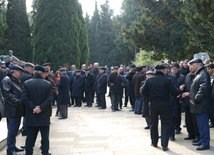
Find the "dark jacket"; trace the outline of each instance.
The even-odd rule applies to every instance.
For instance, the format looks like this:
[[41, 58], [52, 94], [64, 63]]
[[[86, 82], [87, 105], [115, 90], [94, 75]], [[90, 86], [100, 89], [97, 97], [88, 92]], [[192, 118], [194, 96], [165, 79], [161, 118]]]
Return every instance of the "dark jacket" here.
[[60, 104], [68, 104], [70, 99], [69, 95], [70, 85], [70, 80], [67, 74], [65, 72], [63, 75], [62, 73], [59, 83], [57, 83], [58, 90], [57, 103]]
[[[176, 109], [178, 109], [177, 105], [179, 104], [179, 98], [176, 97], [178, 96], [174, 96], [170, 94], [170, 109], [171, 117], [178, 117], [178, 110]], [[177, 79], [174, 75], [169, 75], [167, 74], [166, 76], [171, 79], [174, 85], [179, 89], [179, 85]]]
[[32, 76], [29, 72], [25, 70], [23, 73], [23, 74], [19, 80], [20, 80], [22, 84], [26, 81], [32, 78]]
[[132, 79], [136, 72], [136, 70], [134, 70], [132, 71], [126, 75], [126, 79], [128, 79], [127, 93], [126, 95], [128, 96], [135, 97], [134, 88], [133, 84], [132, 83]]
[[[149, 103], [148, 99], [144, 98], [143, 97], [142, 108], [142, 117], [149, 117], [150, 116], [149, 111]], [[145, 81], [142, 81], [141, 86], [142, 87], [144, 85]]]
[[97, 86], [97, 77], [99, 74], [99, 69], [94, 70], [96, 69], [92, 69], [91, 72], [92, 75], [93, 73], [95, 81], [94, 85], [94, 89], [96, 92]]
[[6, 76], [7, 72], [5, 72], [3, 73], [0, 69], [0, 83]]
[[55, 77], [52, 73], [49, 73], [49, 76], [56, 84]]
[[113, 72], [109, 74], [107, 81], [108, 85], [110, 88], [111, 95], [112, 94], [121, 94], [122, 92], [122, 88], [124, 84], [123, 83], [121, 75], [117, 73]]
[[179, 73], [185, 76], [190, 72], [188, 67], [186, 70], [183, 66], [182, 68], [179, 69]]
[[[180, 86], [185, 84], [185, 76], [181, 74], [178, 72], [175, 76], [177, 80], [178, 84], [178, 90]], [[183, 101], [184, 99], [182, 97], [182, 92], [180, 92], [180, 95], [179, 100]]]
[[1, 85], [2, 94], [4, 98], [5, 102], [5, 105], [3, 105], [3, 111], [2, 116], [5, 117], [20, 117], [24, 115], [24, 106], [21, 102], [22, 89], [22, 85], [20, 81], [13, 76], [12, 74], [8, 73], [6, 77], [2, 80]]
[[171, 79], [165, 76], [162, 72], [158, 71], [154, 74], [154, 75], [146, 80], [144, 85], [142, 86], [140, 91], [143, 96], [149, 100], [151, 104], [158, 105], [170, 105], [170, 94], [175, 97], [179, 95], [180, 91], [178, 89], [173, 83]]
[[[194, 78], [195, 78], [195, 75], [190, 72], [190, 73], [187, 74], [185, 78], [185, 82], [184, 86], [185, 85], [183, 93], [184, 92], [190, 92], [190, 88]], [[190, 105], [190, 97], [185, 97], [184, 100], [184, 105], [189, 107]]]
[[205, 113], [209, 113], [211, 109], [211, 86], [210, 77], [207, 71], [203, 67], [199, 69], [195, 75], [196, 75], [190, 88], [190, 112], [193, 113], [198, 114]]
[[86, 73], [84, 76], [85, 81], [84, 90], [86, 92], [93, 92], [94, 90], [94, 84], [95, 80], [93, 74], [89, 73], [86, 77]]
[[104, 73], [98, 75], [97, 80], [97, 93], [99, 94], [103, 94], [104, 93], [105, 94], [107, 90], [107, 73], [104, 72]]
[[[51, 83], [44, 79], [39, 75], [37, 75], [31, 79], [24, 82], [23, 86], [22, 103], [26, 104], [25, 105], [25, 111], [26, 125], [29, 126], [49, 126], [50, 124], [50, 108], [51, 103], [53, 100], [53, 96], [52, 87]], [[36, 106], [40, 106], [41, 112], [40, 114], [33, 113], [33, 108], [34, 110]]]
[[79, 76], [75, 75], [73, 78], [72, 85], [72, 97], [82, 97], [83, 90], [84, 84], [85, 81], [83, 76], [81, 75], [77, 75]]
[[145, 74], [142, 73], [137, 71], [135, 75], [134, 75], [132, 80], [132, 84], [134, 87], [134, 92], [136, 97], [138, 97], [142, 96], [140, 93], [140, 89], [142, 81], [144, 81], [146, 78]]

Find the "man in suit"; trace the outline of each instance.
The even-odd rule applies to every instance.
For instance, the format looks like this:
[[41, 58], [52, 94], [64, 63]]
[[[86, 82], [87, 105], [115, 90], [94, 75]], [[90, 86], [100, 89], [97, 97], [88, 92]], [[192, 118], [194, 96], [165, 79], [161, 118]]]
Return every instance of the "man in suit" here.
[[107, 74], [105, 72], [106, 68], [104, 67], [99, 67], [99, 74], [97, 78], [97, 95], [98, 105], [101, 106], [97, 109], [106, 109], [106, 100], [105, 96], [107, 89]]
[[155, 75], [151, 77], [146, 80], [144, 84], [141, 88], [141, 93], [144, 97], [148, 99], [150, 103], [150, 114], [151, 116], [150, 129], [152, 144], [152, 146], [157, 147], [158, 139], [159, 138], [158, 133], [158, 125], [159, 117], [158, 117], [160, 114], [161, 122], [161, 144], [163, 148], [163, 152], [164, 151], [168, 150], [168, 144], [170, 132], [170, 94], [174, 96], [178, 96], [180, 92], [177, 87], [173, 84], [171, 79], [166, 77], [165, 74], [165, 70], [166, 68], [162, 65], [156, 65], [155, 70]]
[[81, 70], [76, 70], [76, 75], [73, 77], [72, 82], [72, 97], [74, 98], [75, 102], [76, 103], [74, 107], [80, 107], [82, 106], [82, 102], [81, 102], [84, 86], [84, 82], [85, 82], [84, 78], [81, 74]]
[[193, 143], [193, 145], [198, 146], [200, 146], [195, 149], [199, 151], [204, 150], [211, 148], [210, 147], [210, 139], [209, 118], [209, 112], [210, 114], [212, 108], [211, 87], [210, 77], [208, 73], [203, 66], [202, 60], [197, 58], [198, 59], [194, 59], [189, 62], [190, 68], [194, 74], [196, 76], [195, 77], [190, 88], [190, 92], [186, 92], [181, 96], [184, 97], [184, 98], [188, 96], [190, 97], [190, 112], [195, 114], [196, 115], [196, 119], [200, 135], [200, 141], [196, 143]]
[[24, 70], [22, 67], [15, 65], [11, 67], [11, 73], [8, 73], [6, 77], [2, 80], [1, 88], [3, 97], [4, 97], [5, 102], [3, 111], [2, 116], [7, 118], [7, 127], [8, 131], [7, 140], [7, 155], [16, 155], [16, 152], [23, 151], [23, 149], [19, 149], [15, 146], [16, 142], [16, 136], [20, 125], [21, 119], [21, 118], [24, 114], [24, 106], [21, 101], [22, 89], [22, 85], [19, 79], [20, 79], [21, 75]]
[[[25, 81], [26, 81], [32, 78], [32, 74], [34, 70], [34, 64], [33, 64], [29, 62], [25, 63], [25, 68], [23, 69], [25, 69], [22, 76], [21, 76], [20, 80], [22, 84], [23, 85]], [[23, 123], [22, 132], [22, 136], [26, 136], [27, 134], [27, 129], [25, 117], [24, 116]]]
[[130, 102], [132, 107], [132, 111], [131, 109], [130, 112], [134, 112], [135, 104], [135, 98], [134, 87], [132, 83], [132, 79], [136, 72], [136, 65], [130, 65], [130, 69], [128, 74], [125, 76], [128, 81], [127, 94], [127, 96], [131, 97], [130, 98]]
[[48, 154], [49, 146], [49, 137], [50, 115], [50, 108], [49, 108], [53, 99], [52, 85], [42, 77], [44, 72], [45, 72], [44, 68], [41, 66], [36, 66], [34, 71], [35, 75], [32, 79], [25, 81], [23, 87], [22, 101], [25, 105], [25, 113], [27, 128], [26, 151], [26, 155], [32, 155], [33, 153], [33, 149], [38, 132], [39, 132], [40, 130], [42, 139], [41, 142], [41, 146], [42, 154], [46, 155]]
[[111, 104], [112, 104], [111, 106], [112, 112], [118, 111], [122, 111], [118, 109], [118, 104], [119, 106], [122, 91], [123, 85], [122, 77], [121, 76], [118, 72], [118, 66], [114, 66], [113, 68], [113, 72], [109, 74], [107, 82], [108, 82], [108, 86], [110, 87], [111, 97]]
[[92, 107], [93, 97], [94, 97], [93, 92], [94, 92], [94, 88], [93, 88], [95, 80], [94, 81], [94, 76], [90, 73], [89, 69], [85, 69], [85, 73], [84, 77], [85, 81], [84, 90], [85, 94], [85, 98], [87, 105], [85, 106]]
[[69, 96], [70, 84], [70, 80], [67, 74], [66, 75], [66, 70], [63, 68], [61, 68], [60, 71], [62, 75], [61, 76], [59, 83], [57, 83], [57, 87], [59, 88], [58, 93], [57, 100], [57, 104], [59, 104], [60, 109], [60, 113], [61, 117], [57, 119], [65, 119], [69, 116], [67, 114], [68, 110], [68, 106], [70, 98]]

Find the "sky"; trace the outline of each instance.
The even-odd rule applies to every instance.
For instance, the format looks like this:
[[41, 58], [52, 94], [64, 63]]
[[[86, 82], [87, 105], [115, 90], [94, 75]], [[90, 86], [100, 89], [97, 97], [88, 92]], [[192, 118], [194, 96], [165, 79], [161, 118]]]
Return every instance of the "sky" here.
[[[85, 17], [86, 12], [91, 16], [92, 16], [95, 9], [95, 0], [80, 0], [78, 1], [82, 4], [83, 14]], [[111, 9], [115, 10], [114, 11], [114, 15], [116, 15], [120, 14], [120, 9], [122, 5], [122, 1], [124, 0], [109, 0]], [[31, 4], [32, 6], [32, 1], [34, 0], [26, 0], [27, 10], [27, 12], [30, 12], [32, 9]], [[97, 2], [99, 10], [100, 10], [100, 5], [106, 2], [106, 0], [97, 0]]]

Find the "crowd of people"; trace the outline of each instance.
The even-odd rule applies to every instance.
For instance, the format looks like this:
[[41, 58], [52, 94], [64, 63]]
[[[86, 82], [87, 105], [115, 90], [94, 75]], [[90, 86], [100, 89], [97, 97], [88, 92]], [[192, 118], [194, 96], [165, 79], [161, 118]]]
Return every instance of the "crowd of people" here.
[[[20, 61], [19, 64], [13, 57], [9, 57], [9, 62], [1, 62], [0, 79], [1, 83], [0, 104], [1, 105], [0, 118], [7, 117], [8, 138], [7, 136], [7, 155], [16, 155], [18, 152], [26, 150], [26, 155], [32, 155], [34, 146], [38, 132], [41, 131], [42, 141], [41, 149], [43, 155], [51, 154], [49, 151], [49, 136], [50, 116], [52, 116], [52, 106], [57, 104], [57, 108], [55, 116], [59, 119], [66, 119], [68, 116], [68, 107], [81, 107], [84, 102], [86, 107], [91, 108], [93, 105], [100, 110], [106, 109], [106, 94], [109, 86], [109, 92], [108, 96], [111, 100], [111, 107], [112, 112], [121, 111], [130, 102], [132, 109], [130, 111], [137, 115], [142, 115], [145, 119], [147, 125], [144, 129], [150, 129], [151, 142], [152, 146], [157, 147], [158, 139], [161, 138], [161, 144], [164, 151], [168, 150], [168, 140], [175, 141], [175, 134], [181, 133], [181, 113], [185, 111], [185, 126], [189, 135], [183, 140], [192, 140], [192, 144], [198, 146], [196, 150], [205, 150], [210, 148], [210, 137], [209, 128], [214, 127], [213, 112], [214, 91], [213, 87], [214, 71], [214, 65], [211, 61], [207, 60], [203, 63], [201, 59], [186, 60], [178, 62], [159, 63], [154, 65], [149, 66], [145, 65], [141, 66], [131, 65], [125, 68], [124, 65], [108, 67], [100, 67], [98, 63], [91, 64], [87, 67], [84, 63], [79, 70], [75, 65], [71, 66], [72, 71], [69, 71], [69, 67], [66, 63], [58, 69], [54, 75], [51, 67], [51, 63], [46, 63], [41, 66], [37, 64], [35, 65], [29, 62]], [[21, 117], [23, 117], [22, 135], [27, 136], [25, 145], [18, 149], [15, 144], [16, 140], [16, 136], [21, 122]], [[161, 135], [158, 134], [158, 123], [161, 119]]]

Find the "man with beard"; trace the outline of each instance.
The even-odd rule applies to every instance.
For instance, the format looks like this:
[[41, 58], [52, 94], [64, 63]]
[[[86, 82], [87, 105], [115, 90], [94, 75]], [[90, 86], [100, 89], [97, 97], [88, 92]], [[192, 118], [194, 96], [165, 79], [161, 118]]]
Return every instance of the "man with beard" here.
[[160, 114], [161, 122], [161, 144], [163, 148], [163, 152], [164, 151], [168, 150], [168, 144], [170, 132], [170, 94], [174, 96], [174, 97], [178, 96], [180, 92], [177, 87], [173, 84], [171, 79], [166, 77], [165, 74], [165, 70], [166, 68], [162, 65], [156, 65], [155, 68], [155, 72], [154, 76], [151, 77], [146, 80], [145, 83], [141, 89], [141, 92], [144, 97], [148, 99], [150, 103], [150, 107], [151, 123], [150, 129], [152, 144], [152, 146], [157, 147], [158, 139], [159, 138], [158, 133], [158, 124], [159, 116]]

